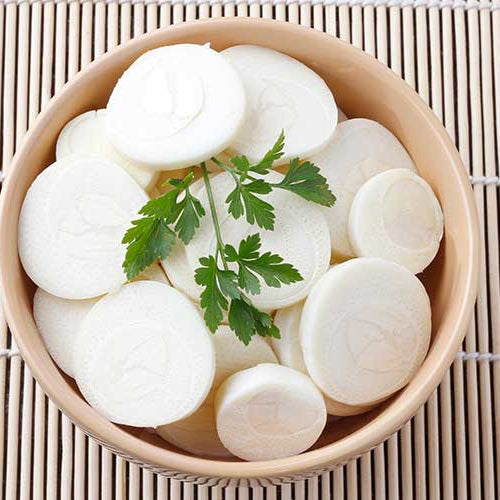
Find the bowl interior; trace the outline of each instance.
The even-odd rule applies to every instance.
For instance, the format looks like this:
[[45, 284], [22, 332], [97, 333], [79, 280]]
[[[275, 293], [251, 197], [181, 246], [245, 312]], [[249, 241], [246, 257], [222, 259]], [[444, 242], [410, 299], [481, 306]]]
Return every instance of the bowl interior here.
[[[171, 28], [136, 40], [104, 57], [72, 82], [50, 105], [29, 134], [13, 165], [3, 198], [1, 226], [2, 252], [0, 259], [7, 315], [19, 345], [33, 372], [46, 391], [73, 420], [100, 440], [145, 462], [163, 467], [213, 475], [262, 475], [302, 470], [323, 464], [341, 461], [383, 440], [415, 412], [438, 383], [460, 343], [471, 308], [474, 294], [475, 257], [477, 238], [470, 191], [457, 154], [439, 123], [406, 85], [378, 63], [355, 49], [328, 36], [292, 26], [260, 21], [241, 20], [237, 21], [213, 21]], [[62, 374], [51, 360], [36, 329], [32, 314], [33, 285], [22, 270], [17, 254], [17, 225], [19, 213], [26, 191], [37, 174], [54, 160], [55, 144], [59, 132], [66, 122], [81, 112], [105, 106], [111, 91], [122, 72], [144, 51], [169, 43], [210, 43], [217, 51], [236, 44], [252, 43], [274, 48], [301, 60], [323, 77], [333, 92], [340, 108], [350, 117], [363, 117], [377, 120], [393, 132], [405, 146], [417, 165], [420, 174], [430, 183], [442, 205], [445, 222], [445, 236], [438, 257], [421, 277], [431, 298], [433, 317], [433, 337], [428, 357], [415, 378], [405, 389], [376, 409], [364, 415], [342, 419], [329, 424], [316, 446], [317, 451], [274, 463], [229, 465], [216, 461], [191, 460], [187, 453], [173, 447], [147, 430], [116, 426], [104, 420], [83, 401], [73, 381]]]

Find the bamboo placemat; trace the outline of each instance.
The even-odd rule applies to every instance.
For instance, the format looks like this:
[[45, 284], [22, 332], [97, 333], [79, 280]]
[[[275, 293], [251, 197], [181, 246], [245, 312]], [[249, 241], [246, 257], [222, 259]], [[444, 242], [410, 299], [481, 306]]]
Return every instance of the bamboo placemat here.
[[500, 63], [500, 0], [318, 0], [307, 1], [225, 0], [119, 1], [51, 0], [18, 1], [0, 0], [0, 70], [2, 146], [1, 152], [3, 176], [28, 127], [53, 94], [82, 67], [118, 44], [153, 29], [199, 18], [243, 16], [274, 18], [323, 30], [366, 50], [407, 80], [432, 107], [458, 145], [474, 188], [484, 242], [480, 288], [475, 314], [462, 349], [441, 384], [411, 422], [389, 440], [350, 464], [327, 475], [281, 487], [199, 487], [160, 477], [132, 465], [96, 444], [68, 421], [45, 396], [16, 351], [15, 341], [0, 322], [0, 407], [0, 434], [0, 498], [102, 499], [245, 500], [387, 499], [492, 499], [500, 497], [500, 304], [499, 251]]

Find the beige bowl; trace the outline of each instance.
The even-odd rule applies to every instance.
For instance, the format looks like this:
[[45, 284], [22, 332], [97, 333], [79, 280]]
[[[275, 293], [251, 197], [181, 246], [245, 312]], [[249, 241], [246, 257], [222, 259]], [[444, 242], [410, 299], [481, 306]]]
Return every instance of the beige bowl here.
[[[375, 446], [397, 430], [416, 412], [439, 383], [460, 345], [469, 322], [477, 288], [479, 246], [477, 216], [468, 177], [453, 144], [441, 124], [416, 93], [388, 69], [360, 51], [328, 35], [288, 24], [259, 20], [215, 20], [179, 25], [138, 38], [104, 56], [69, 83], [40, 116], [28, 134], [11, 167], [1, 198], [0, 241], [0, 271], [7, 318], [23, 356], [32, 372], [47, 394], [68, 417], [86, 432], [111, 449], [158, 472], [190, 480], [227, 477], [260, 478], [296, 478], [331, 469]], [[72, 380], [64, 376], [50, 358], [34, 323], [32, 312], [33, 285], [23, 271], [18, 257], [17, 242], [18, 217], [25, 194], [37, 174], [54, 160], [56, 138], [63, 125], [79, 113], [104, 106], [119, 76], [142, 52], [165, 44], [182, 43], [204, 43], [209, 41], [217, 51], [236, 44], [258, 44], [276, 49], [301, 60], [321, 75], [332, 89], [339, 105], [350, 117], [364, 117], [377, 120], [392, 131], [403, 143], [417, 164], [419, 172], [432, 186], [442, 205], [445, 221], [445, 237], [438, 257], [422, 276], [431, 298], [433, 315], [433, 340], [427, 359], [413, 380], [404, 390], [370, 413], [333, 422], [328, 426], [314, 449], [298, 456], [272, 461], [250, 463], [202, 459], [179, 450], [147, 431], [112, 424], [91, 408], [80, 395]]]

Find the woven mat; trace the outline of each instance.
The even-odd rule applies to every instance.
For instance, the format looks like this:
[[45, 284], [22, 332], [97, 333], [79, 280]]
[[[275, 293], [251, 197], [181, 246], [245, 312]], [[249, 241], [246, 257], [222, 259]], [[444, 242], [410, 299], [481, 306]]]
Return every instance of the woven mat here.
[[29, 125], [55, 92], [81, 68], [117, 44], [156, 28], [199, 18], [243, 16], [274, 18], [323, 30], [366, 50], [407, 80], [432, 107], [458, 145], [475, 190], [485, 248], [476, 313], [461, 351], [441, 384], [411, 422], [376, 449], [335, 472], [287, 486], [267, 488], [198, 487], [153, 475], [101, 448], [67, 420], [44, 395], [16, 351], [15, 343], [4, 327], [0, 324], [0, 405], [6, 410], [0, 413], [0, 498], [125, 499], [217, 500], [309, 499], [466, 499], [492, 499], [500, 497], [500, 340], [499, 217], [500, 97], [500, 0], [343, 0], [274, 2], [237, 0], [177, 1], [17, 1], [0, 0], [0, 85], [3, 95], [0, 111], [2, 135], [1, 159], [4, 174]]

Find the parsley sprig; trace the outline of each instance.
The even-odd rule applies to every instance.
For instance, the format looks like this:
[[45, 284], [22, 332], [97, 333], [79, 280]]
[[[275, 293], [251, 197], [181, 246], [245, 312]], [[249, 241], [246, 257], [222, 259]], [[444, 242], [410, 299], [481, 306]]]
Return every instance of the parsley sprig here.
[[[214, 333], [223, 320], [224, 312], [228, 313], [229, 326], [246, 346], [254, 335], [280, 338], [279, 330], [273, 323], [272, 317], [254, 306], [250, 297], [261, 293], [261, 280], [269, 287], [279, 287], [304, 280], [298, 270], [280, 256], [269, 252], [261, 253], [261, 239], [259, 234], [252, 234], [240, 242], [237, 249], [223, 240], [210, 181], [205, 163], [201, 163], [201, 168], [210, 208], [210, 213], [216, 237], [215, 254], [199, 258], [200, 266], [194, 272], [195, 282], [202, 287], [200, 302], [206, 325]], [[211, 159], [232, 176], [236, 185], [225, 200], [230, 214], [236, 219], [245, 215], [247, 222], [268, 230], [274, 229], [276, 215], [273, 206], [262, 197], [277, 189], [287, 190], [311, 202], [329, 207], [335, 203], [335, 197], [331, 192], [325, 179], [313, 163], [295, 158], [290, 161], [285, 176], [278, 182], [270, 182], [268, 174], [275, 164], [284, 154], [285, 137], [282, 131], [276, 142], [258, 163], [251, 164], [246, 156], [234, 156], [228, 166], [215, 157]], [[189, 244], [200, 225], [200, 220], [206, 213], [201, 201], [190, 192], [190, 186], [194, 178], [192, 169], [184, 179], [170, 179], [167, 183], [171, 188], [168, 192], [144, 205], [138, 213], [144, 217], [133, 221], [121, 242], [128, 245], [123, 267], [129, 280], [159, 259], [166, 259], [179, 238], [185, 245]]]

